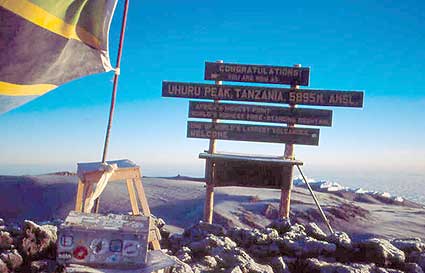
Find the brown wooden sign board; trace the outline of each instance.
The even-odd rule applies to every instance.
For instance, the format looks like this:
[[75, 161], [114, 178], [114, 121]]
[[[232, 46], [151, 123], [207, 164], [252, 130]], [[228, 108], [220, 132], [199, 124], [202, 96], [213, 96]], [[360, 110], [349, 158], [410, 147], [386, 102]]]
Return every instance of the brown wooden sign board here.
[[217, 187], [233, 186], [261, 188], [282, 189], [289, 189], [290, 187], [289, 183], [284, 183], [285, 179], [284, 178], [291, 170], [289, 166], [284, 166], [276, 164], [246, 161], [224, 160], [214, 160], [214, 186]]
[[272, 84], [289, 84], [307, 86], [309, 85], [309, 77], [310, 69], [307, 67], [293, 67], [279, 66], [261, 65], [239, 64], [226, 63], [206, 62], [205, 65], [205, 80], [225, 81], [244, 82], [269, 83]]
[[260, 122], [281, 123], [288, 123], [318, 126], [332, 126], [332, 111], [328, 110], [324, 110], [303, 108], [295, 108], [272, 106], [266, 106], [247, 104], [239, 104], [217, 103], [205, 102], [191, 101], [189, 105], [189, 118], [196, 118], [220, 119], [229, 120], [239, 120]]
[[285, 143], [295, 144], [314, 145], [318, 146], [319, 141], [319, 129], [314, 129], [308, 128], [271, 126], [239, 124], [221, 123], [214, 124], [207, 122], [199, 122], [189, 121], [187, 129], [187, 137], [192, 138], [218, 139], [227, 140], [251, 141], [260, 142]]
[[363, 108], [363, 97], [364, 93], [361, 91], [345, 91], [325, 90], [303, 89], [277, 88], [257, 86], [218, 85], [212, 84], [188, 83], [163, 81], [162, 86], [162, 97], [173, 97], [216, 100], [245, 101], [256, 102], [278, 103], [306, 105], [329, 106], [354, 107]]

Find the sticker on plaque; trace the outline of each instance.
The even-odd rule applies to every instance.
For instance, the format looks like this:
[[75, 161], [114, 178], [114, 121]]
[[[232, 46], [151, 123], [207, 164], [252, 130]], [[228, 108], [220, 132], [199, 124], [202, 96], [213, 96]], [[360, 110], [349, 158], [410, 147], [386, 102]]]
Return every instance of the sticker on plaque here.
[[121, 256], [117, 253], [115, 254], [114, 254], [110, 256], [107, 257], [106, 260], [107, 263], [116, 263], [120, 261]]
[[73, 252], [73, 256], [78, 260], [83, 260], [87, 257], [88, 253], [88, 249], [84, 246], [79, 246], [75, 248]]
[[62, 252], [58, 253], [58, 259], [63, 260], [68, 260], [72, 259], [72, 253], [68, 252]]
[[60, 245], [65, 248], [71, 248], [73, 245], [73, 236], [65, 235], [63, 235], [60, 239]]
[[93, 239], [90, 244], [90, 249], [92, 250], [93, 254], [97, 255], [106, 253], [108, 250], [109, 243], [108, 240], [104, 239]]
[[122, 240], [112, 240], [111, 239], [109, 248], [111, 252], [121, 252], [122, 250], [123, 243]]
[[123, 245], [123, 256], [131, 257], [135, 257], [139, 255], [139, 243], [138, 241], [130, 240], [124, 240]]

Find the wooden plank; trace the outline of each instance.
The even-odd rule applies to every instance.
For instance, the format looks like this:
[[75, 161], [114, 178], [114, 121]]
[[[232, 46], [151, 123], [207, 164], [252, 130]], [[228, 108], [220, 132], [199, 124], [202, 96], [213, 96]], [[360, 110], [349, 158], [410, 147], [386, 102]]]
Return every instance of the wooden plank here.
[[259, 86], [219, 85], [210, 84], [190, 83], [163, 81], [162, 86], [162, 97], [175, 97], [201, 99], [218, 100], [241, 101], [276, 103], [306, 105], [328, 106], [355, 107], [359, 108], [363, 107], [363, 101], [364, 91], [346, 91], [330, 90], [308, 89], [300, 89], [296, 90], [289, 88], [278, 88]]
[[151, 213], [145, 193], [142, 183], [141, 179], [140, 178], [138, 179], [133, 179], [134, 183], [137, 193], [142, 209], [143, 214], [146, 216], [150, 216]]
[[205, 80], [216, 80], [240, 82], [255, 82], [260, 83], [283, 84], [296, 84], [305, 86], [309, 86], [309, 79], [310, 69], [307, 67], [293, 67], [281, 66], [259, 65], [243, 64], [221, 63], [205, 62]]
[[281, 155], [280, 157], [276, 156], [256, 155], [249, 154], [221, 153], [215, 153], [213, 154], [204, 152], [199, 154], [199, 158], [203, 159], [222, 160], [227, 160], [246, 161], [257, 162], [271, 164], [291, 166], [292, 165], [303, 165], [303, 162], [299, 160], [292, 160], [284, 159]]
[[126, 179], [126, 183], [129, 196], [130, 202], [132, 209], [133, 215], [139, 215], [140, 213], [137, 201], [134, 187], [132, 179]]
[[290, 189], [290, 183], [284, 179], [292, 169], [292, 166], [284, 166], [277, 164], [272, 164], [268, 163], [247, 161], [241, 160], [237, 161], [233, 160], [214, 160], [215, 166], [214, 170], [215, 182], [214, 186], [217, 187], [234, 186], [277, 189]]
[[234, 124], [220, 123], [213, 125], [212, 123], [204, 122], [199, 122], [189, 121], [187, 129], [187, 137], [192, 138], [204, 138], [208, 139], [213, 138], [227, 140], [252, 141], [261, 142], [284, 143], [311, 145], [318, 145], [319, 141], [319, 129], [303, 128], [293, 128], [273, 126]]
[[[109, 182], [115, 181], [119, 181], [129, 179], [136, 179], [140, 178], [140, 168], [138, 167], [131, 167], [129, 168], [122, 168], [115, 170], [111, 177], [110, 176]], [[84, 183], [97, 183], [102, 175], [104, 171], [95, 171], [91, 172], [88, 172], [83, 174], [84, 178]]]
[[83, 203], [84, 187], [85, 186], [80, 179], [79, 177], [78, 179], [78, 183], [76, 199], [75, 211], [82, 212], [83, 207]]
[[267, 106], [247, 104], [235, 104], [223, 103], [217, 104], [208, 102], [190, 101], [189, 108], [189, 118], [196, 118], [220, 119], [229, 120], [240, 120], [260, 122], [279, 123], [288, 123], [318, 126], [332, 126], [332, 110], [325, 110], [302, 108], [295, 108], [272, 106]]

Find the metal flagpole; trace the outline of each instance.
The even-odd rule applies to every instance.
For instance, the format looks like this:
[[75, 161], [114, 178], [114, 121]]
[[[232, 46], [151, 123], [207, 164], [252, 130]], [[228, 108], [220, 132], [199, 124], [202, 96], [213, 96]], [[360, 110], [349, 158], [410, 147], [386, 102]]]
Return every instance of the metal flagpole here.
[[117, 59], [113, 84], [113, 89], [110, 108], [109, 117], [106, 134], [102, 159], [102, 163], [106, 162], [106, 158], [109, 144], [110, 133], [114, 114], [116, 97], [118, 83], [118, 79], [120, 72], [120, 66], [122, 54], [126, 24], [129, 4], [129, 0], [126, 0], [125, 3], [121, 31]]
[[[111, 130], [115, 107], [116, 97], [118, 84], [118, 80], [120, 73], [120, 68], [124, 39], [128, 13], [129, 5], [129, 0], [125, 0], [125, 4], [123, 14], [122, 24], [121, 29], [119, 45], [117, 58], [113, 83], [113, 88], [109, 116], [105, 138], [103, 153], [102, 158], [102, 163], [105, 163], [107, 155]], [[95, 202], [95, 211], [98, 212], [99, 204], [99, 197]]]

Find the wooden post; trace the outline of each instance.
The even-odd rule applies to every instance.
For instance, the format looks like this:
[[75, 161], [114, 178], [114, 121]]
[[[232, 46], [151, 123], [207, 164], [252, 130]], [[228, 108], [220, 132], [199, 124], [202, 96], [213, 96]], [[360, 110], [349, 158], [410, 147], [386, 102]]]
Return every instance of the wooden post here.
[[[289, 218], [290, 206], [291, 193], [293, 176], [293, 170], [294, 168], [292, 164], [288, 170], [284, 170], [285, 174], [284, 178], [283, 185], [287, 185], [289, 186], [281, 189], [281, 194], [279, 212], [279, 218]], [[294, 144], [285, 144], [284, 158], [292, 160], [294, 159]], [[291, 85], [291, 89], [299, 89], [299, 85]], [[286, 127], [295, 127], [293, 123], [288, 123]], [[293, 109], [297, 106], [294, 104], [290, 104], [290, 108]], [[298, 64], [293, 67], [302, 67]]]
[[[214, 163], [209, 159], [207, 159], [205, 168], [206, 190], [206, 195], [204, 209], [204, 221], [211, 224], [213, 219], [214, 194]], [[216, 139], [211, 138], [209, 142], [209, 146], [208, 153], [212, 154], [216, 152]], [[212, 128], [214, 128], [214, 125], [220, 121], [214, 118], [212, 120], [213, 125]], [[222, 85], [222, 81], [215, 81], [215, 84]], [[219, 104], [219, 100], [214, 100], [214, 104]], [[224, 63], [220, 59], [217, 63]]]

